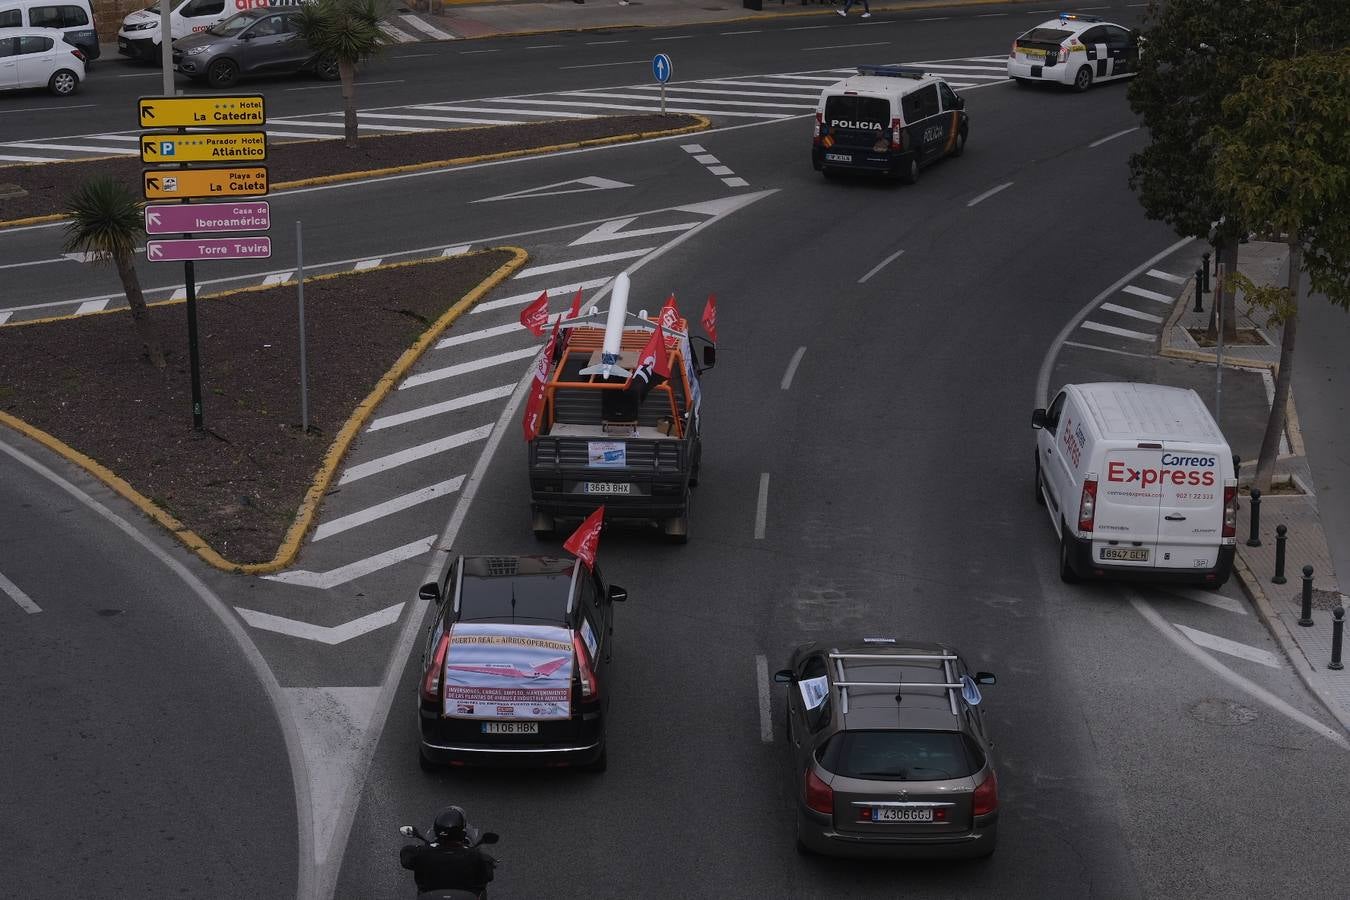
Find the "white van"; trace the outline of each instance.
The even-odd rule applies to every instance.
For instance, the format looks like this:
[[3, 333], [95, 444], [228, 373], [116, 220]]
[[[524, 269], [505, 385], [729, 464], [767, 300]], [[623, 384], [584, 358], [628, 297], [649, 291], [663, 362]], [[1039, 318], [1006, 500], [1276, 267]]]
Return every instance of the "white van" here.
[[[244, 9], [268, 5], [267, 0], [255, 4], [252, 0], [168, 0], [171, 4], [170, 19], [173, 39], [203, 31]], [[160, 24], [160, 8], [157, 2], [144, 9], [131, 12], [124, 19], [118, 34], [118, 54], [149, 62], [159, 62], [161, 53]]]
[[0, 0], [0, 28], [20, 27], [25, 28], [54, 28], [64, 33], [66, 42], [80, 48], [87, 60], [97, 59], [101, 55], [94, 16], [88, 0]]
[[1035, 494], [1037, 502], [1045, 504], [1060, 538], [1060, 576], [1067, 583], [1086, 577], [1140, 578], [1191, 582], [1214, 588], [1226, 582], [1232, 570], [1236, 544], [1237, 484], [1231, 449], [1201, 399], [1194, 390], [1139, 383], [1090, 383], [1064, 386], [1047, 409], [1034, 410], [1031, 424], [1036, 431]]

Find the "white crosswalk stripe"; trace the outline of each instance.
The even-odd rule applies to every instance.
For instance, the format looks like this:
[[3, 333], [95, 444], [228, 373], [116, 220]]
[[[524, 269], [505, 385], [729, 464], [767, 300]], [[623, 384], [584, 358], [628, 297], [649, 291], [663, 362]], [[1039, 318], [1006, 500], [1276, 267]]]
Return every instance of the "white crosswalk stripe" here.
[[1099, 323], [1092, 321], [1084, 321], [1080, 327], [1090, 330], [1138, 341], [1153, 343], [1155, 339], [1154, 335]]
[[381, 23], [379, 28], [387, 35], [399, 43], [410, 43], [416, 40], [413, 36], [402, 30], [386, 23]]
[[1100, 308], [1120, 315], [1154, 323], [1162, 323], [1163, 317], [1143, 312], [1111, 303], [1103, 303]]
[[1123, 288], [1124, 292], [1165, 304], [1170, 305], [1174, 302], [1175, 298], [1165, 294], [1132, 285], [1128, 285]]
[[414, 15], [405, 14], [401, 14], [400, 18], [410, 27], [425, 34], [434, 40], [454, 40], [455, 36], [435, 27]]

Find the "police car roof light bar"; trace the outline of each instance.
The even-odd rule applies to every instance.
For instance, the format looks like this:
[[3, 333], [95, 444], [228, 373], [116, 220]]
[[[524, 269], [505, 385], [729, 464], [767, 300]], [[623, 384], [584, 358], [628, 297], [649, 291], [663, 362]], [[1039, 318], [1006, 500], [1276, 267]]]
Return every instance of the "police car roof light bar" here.
[[1075, 20], [1089, 22], [1099, 22], [1103, 21], [1100, 16], [1065, 13], [1061, 13], [1058, 18], [1062, 21]]
[[901, 77], [919, 79], [927, 76], [926, 71], [918, 67], [894, 65], [877, 65], [866, 64], [857, 66], [858, 75], [886, 77]]

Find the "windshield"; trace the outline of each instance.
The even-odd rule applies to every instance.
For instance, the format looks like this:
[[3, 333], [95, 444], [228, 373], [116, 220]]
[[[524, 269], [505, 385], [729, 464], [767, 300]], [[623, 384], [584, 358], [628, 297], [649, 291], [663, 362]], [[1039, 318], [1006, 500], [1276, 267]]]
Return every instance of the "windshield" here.
[[240, 12], [230, 17], [208, 29], [207, 33], [219, 36], [232, 36], [239, 33], [257, 20], [247, 13]]

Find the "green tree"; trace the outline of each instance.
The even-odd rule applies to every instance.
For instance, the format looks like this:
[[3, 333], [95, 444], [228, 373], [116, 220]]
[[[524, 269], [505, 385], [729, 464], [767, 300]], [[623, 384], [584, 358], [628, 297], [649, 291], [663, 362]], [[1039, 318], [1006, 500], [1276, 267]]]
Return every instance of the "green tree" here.
[[296, 27], [301, 36], [317, 54], [321, 67], [328, 61], [336, 61], [342, 88], [346, 147], [357, 147], [358, 127], [354, 79], [356, 67], [380, 52], [392, 40], [380, 27], [380, 20], [388, 10], [384, 0], [314, 0], [301, 5]]
[[[1228, 272], [1236, 270], [1237, 241], [1252, 228], [1216, 191], [1214, 181], [1214, 129], [1234, 127], [1234, 114], [1223, 103], [1266, 59], [1287, 58], [1298, 52], [1350, 45], [1350, 16], [1345, 15], [1345, 0], [1170, 0], [1164, 6], [1154, 1], [1147, 10], [1139, 73], [1129, 86], [1129, 102], [1150, 135], [1150, 145], [1130, 158], [1130, 182], [1150, 218], [1165, 221], [1181, 235], [1214, 240], [1216, 251]], [[1234, 337], [1233, 281], [1229, 280], [1223, 292], [1225, 333]]]
[[165, 366], [164, 350], [150, 317], [134, 264], [134, 253], [143, 231], [142, 204], [120, 180], [101, 175], [84, 182], [67, 201], [68, 221], [65, 226], [65, 247], [66, 251], [92, 253], [95, 259], [111, 261], [117, 269], [134, 324], [140, 338], [144, 355], [157, 369]]
[[1343, 308], [1350, 307], [1350, 48], [1273, 60], [1242, 80], [1238, 91], [1222, 103], [1228, 125], [1214, 130], [1214, 175], [1219, 201], [1243, 220], [1284, 238], [1289, 246], [1288, 281], [1283, 287], [1258, 289], [1241, 275], [1234, 279], [1249, 297], [1269, 308], [1283, 330], [1274, 401], [1264, 434], [1254, 485], [1269, 491], [1293, 375], [1298, 305], [1304, 273], [1310, 289]]

